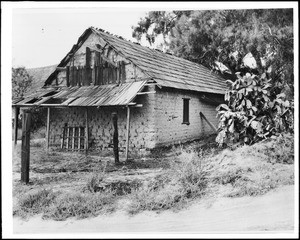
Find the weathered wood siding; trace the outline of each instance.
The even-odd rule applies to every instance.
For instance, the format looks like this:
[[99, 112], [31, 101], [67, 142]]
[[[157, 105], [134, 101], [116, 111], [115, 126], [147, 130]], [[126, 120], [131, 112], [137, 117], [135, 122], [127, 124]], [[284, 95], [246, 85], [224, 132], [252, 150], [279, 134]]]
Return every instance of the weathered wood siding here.
[[131, 62], [126, 59], [108, 45], [100, 38], [94, 34], [91, 34], [87, 40], [83, 44], [74, 54], [70, 61], [67, 65], [65, 69], [60, 70], [57, 77], [57, 81], [53, 81], [53, 85], [57, 82], [58, 85], [67, 86], [79, 86], [100, 85], [127, 82], [138, 80], [144, 78], [145, 74]]

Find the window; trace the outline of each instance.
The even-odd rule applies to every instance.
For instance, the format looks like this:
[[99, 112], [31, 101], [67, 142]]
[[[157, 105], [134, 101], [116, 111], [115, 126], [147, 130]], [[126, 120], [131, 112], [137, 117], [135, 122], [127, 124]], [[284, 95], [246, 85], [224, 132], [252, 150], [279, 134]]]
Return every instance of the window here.
[[191, 124], [189, 122], [189, 100], [191, 100], [187, 98], [183, 98], [183, 124], [187, 124], [187, 125]]

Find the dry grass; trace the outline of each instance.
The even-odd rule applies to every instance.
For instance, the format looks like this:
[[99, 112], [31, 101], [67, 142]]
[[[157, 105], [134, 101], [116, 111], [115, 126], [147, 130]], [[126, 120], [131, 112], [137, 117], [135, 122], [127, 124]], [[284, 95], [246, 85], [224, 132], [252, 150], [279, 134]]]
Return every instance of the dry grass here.
[[250, 146], [238, 147], [234, 150], [217, 148], [212, 141], [198, 142], [182, 145], [174, 146], [164, 150], [160, 149], [148, 157], [115, 165], [112, 157], [102, 157], [98, 155], [89, 155], [50, 151], [46, 153], [39, 141], [31, 145], [31, 161], [30, 184], [26, 185], [20, 183], [20, 147], [15, 149], [13, 158], [14, 172], [13, 192], [14, 200], [14, 215], [26, 218], [36, 214], [42, 214], [43, 218], [49, 218], [57, 220], [64, 220], [70, 217], [81, 218], [96, 216], [100, 214], [108, 214], [118, 209], [118, 200], [124, 200], [128, 204], [126, 209], [129, 213], [134, 214], [145, 210], [158, 211], [169, 209], [180, 209], [192, 201], [204, 196], [214, 198], [219, 196], [234, 197], [239, 197], [247, 195], [253, 196], [263, 194], [282, 185], [289, 185], [294, 183], [294, 148], [292, 135], [286, 135]]

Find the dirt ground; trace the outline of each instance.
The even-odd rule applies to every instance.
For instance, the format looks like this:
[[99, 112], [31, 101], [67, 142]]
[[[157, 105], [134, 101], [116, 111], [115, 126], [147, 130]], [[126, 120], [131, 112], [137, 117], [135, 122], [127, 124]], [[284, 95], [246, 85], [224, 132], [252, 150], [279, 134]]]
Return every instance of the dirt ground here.
[[209, 199], [194, 204], [187, 209], [178, 212], [170, 211], [166, 211], [159, 214], [151, 212], [144, 212], [134, 216], [128, 216], [124, 212], [120, 211], [108, 216], [102, 216], [81, 220], [70, 219], [64, 222], [49, 220], [42, 220], [40, 216], [32, 218], [28, 221], [24, 221], [14, 217], [14, 233], [41, 233], [45, 234], [74, 233], [174, 233], [254, 233], [269, 232], [292, 233], [294, 228], [294, 186], [285, 186], [270, 192], [265, 195], [257, 197], [225, 198], [218, 199], [213, 202]]
[[[172, 233], [263, 233], [293, 233], [295, 224], [294, 220], [295, 208], [294, 200], [295, 190], [293, 184], [276, 188], [261, 196], [227, 197], [213, 197], [209, 196], [196, 200], [185, 208], [180, 210], [166, 210], [160, 213], [145, 211], [135, 215], [129, 215], [126, 208], [127, 204], [126, 199], [120, 200], [117, 211], [107, 215], [101, 215], [80, 220], [73, 218], [69, 218], [65, 221], [43, 220], [41, 215], [36, 215], [25, 220], [15, 216], [13, 220], [13, 233], [18, 234], [26, 234], [95, 233]], [[117, 179], [142, 178], [152, 178], [169, 167], [171, 159], [176, 161], [177, 156], [176, 151], [170, 151], [163, 155], [163, 161], [161, 153], [156, 157], [146, 159], [142, 158], [128, 165], [114, 166], [113, 157], [109, 157], [93, 155], [86, 156], [83, 154], [75, 155], [71, 153], [46, 153], [37, 142], [31, 149], [31, 169], [30, 178], [32, 183], [26, 186], [19, 183], [20, 175], [20, 144], [15, 149], [13, 159], [13, 176], [14, 194], [22, 194], [40, 187], [56, 189], [56, 187], [65, 191], [79, 191], [85, 186], [88, 179], [96, 172], [101, 172], [105, 169], [107, 173], [107, 182]]]

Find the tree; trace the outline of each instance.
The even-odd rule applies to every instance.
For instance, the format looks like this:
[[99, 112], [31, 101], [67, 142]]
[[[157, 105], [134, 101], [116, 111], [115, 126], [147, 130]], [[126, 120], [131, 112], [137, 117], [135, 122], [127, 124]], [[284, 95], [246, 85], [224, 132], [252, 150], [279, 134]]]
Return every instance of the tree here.
[[[166, 38], [169, 38], [169, 50], [177, 56], [202, 64], [214, 70], [220, 70], [215, 62], [220, 62], [226, 66], [228, 70], [227, 73], [223, 73], [228, 78], [235, 80], [236, 78], [235, 72], [241, 72], [243, 75], [249, 72], [257, 74], [262, 72], [272, 66], [271, 74], [274, 81], [280, 81], [283, 77], [292, 89], [293, 87], [293, 9], [258, 9], [250, 10], [229, 10], [195, 11], [149, 12], [147, 16], [139, 21], [137, 26], [133, 28], [133, 36], [140, 40], [143, 33], [150, 43], [154, 43], [157, 36], [161, 34]], [[244, 57], [250, 52], [256, 62], [257, 67], [253, 70], [243, 63]], [[164, 44], [168, 44], [166, 40]]]
[[26, 92], [30, 89], [31, 85], [32, 85], [33, 77], [29, 75], [25, 68], [26, 67], [20, 67], [16, 68], [12, 68], [12, 98], [14, 99], [18, 98], [22, 98]]
[[[24, 67], [19, 67], [17, 68], [12, 68], [12, 98], [15, 99], [24, 97], [25, 95], [31, 87], [32, 86], [33, 78], [27, 71]], [[33, 132], [45, 125], [46, 113], [45, 109], [41, 108], [31, 108], [29, 109], [32, 114], [31, 123], [31, 132]], [[21, 127], [22, 121], [19, 121], [19, 126], [17, 127]]]
[[[149, 36], [148, 40], [154, 42], [159, 33], [169, 38], [169, 50], [178, 56], [204, 65], [214, 71], [218, 71], [222, 75], [229, 80], [229, 89], [225, 96], [226, 105], [222, 105], [218, 108], [220, 119], [220, 130], [217, 140], [220, 144], [228, 140], [242, 141], [246, 143], [252, 143], [280, 131], [293, 129], [293, 101], [287, 101], [292, 99], [294, 90], [293, 60], [293, 9], [251, 9], [247, 10], [226, 10], [175, 12], [160, 12], [156, 14], [150, 13], [138, 23], [138, 27], [134, 28], [134, 35], [145, 34]], [[245, 58], [250, 57], [254, 58], [255, 68], [245, 64]], [[221, 69], [220, 65], [225, 66], [225, 71]]]

